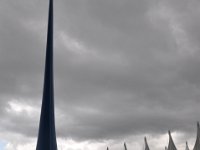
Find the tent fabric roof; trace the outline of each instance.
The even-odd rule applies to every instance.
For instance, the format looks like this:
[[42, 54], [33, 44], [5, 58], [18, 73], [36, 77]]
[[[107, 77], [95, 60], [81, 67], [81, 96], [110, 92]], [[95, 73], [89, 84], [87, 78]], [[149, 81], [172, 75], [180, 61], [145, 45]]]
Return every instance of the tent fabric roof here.
[[200, 150], [200, 126], [198, 121], [197, 126], [197, 136], [194, 148], [192, 149], [195, 150]]
[[145, 146], [145, 150], [150, 150], [148, 145], [146, 137], [144, 138]]
[[189, 147], [187, 142], [186, 141], [186, 146], [185, 150], [189, 150]]
[[[198, 121], [197, 124], [197, 135], [195, 144], [193, 150], [200, 150], [200, 125]], [[174, 143], [173, 139], [171, 135], [171, 133], [172, 132], [168, 131], [169, 136], [169, 140], [168, 147], [165, 147], [165, 150], [177, 150], [177, 149]], [[150, 150], [149, 146], [148, 145], [147, 139], [148, 138], [144, 137], [144, 143], [145, 145], [144, 150]], [[186, 142], [186, 145], [185, 150], [190, 150], [188, 144], [187, 140]], [[124, 150], [127, 150], [127, 147], [125, 141], [124, 144]], [[107, 149], [108, 150], [109, 150], [108, 146]]]
[[125, 142], [124, 145], [124, 149], [127, 150], [127, 147]]
[[169, 139], [168, 150], [177, 150], [177, 149], [173, 141], [170, 130], [168, 133], [169, 133]]

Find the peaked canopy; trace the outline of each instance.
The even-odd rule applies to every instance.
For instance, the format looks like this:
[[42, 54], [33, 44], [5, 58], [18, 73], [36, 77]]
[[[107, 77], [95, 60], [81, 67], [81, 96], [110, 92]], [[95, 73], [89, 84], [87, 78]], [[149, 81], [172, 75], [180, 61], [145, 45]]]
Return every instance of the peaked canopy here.
[[185, 150], [189, 150], [188, 143], [186, 141], [186, 146]]
[[55, 129], [54, 109], [54, 92], [53, 73], [53, 0], [49, 0], [49, 8], [48, 27], [47, 39], [46, 52], [45, 72], [44, 79], [44, 83], [43, 96], [41, 112], [39, 129], [37, 145], [36, 150], [57, 150], [56, 134]]
[[173, 141], [170, 130], [168, 133], [169, 135], [169, 139], [168, 150], [177, 150], [177, 149]]
[[198, 121], [197, 123], [197, 136], [194, 148], [192, 149], [195, 150], [200, 150], [200, 126]]
[[145, 146], [145, 150], [150, 150], [148, 145], [146, 137], [144, 138]]
[[124, 149], [127, 150], [127, 147], [125, 142], [124, 145]]

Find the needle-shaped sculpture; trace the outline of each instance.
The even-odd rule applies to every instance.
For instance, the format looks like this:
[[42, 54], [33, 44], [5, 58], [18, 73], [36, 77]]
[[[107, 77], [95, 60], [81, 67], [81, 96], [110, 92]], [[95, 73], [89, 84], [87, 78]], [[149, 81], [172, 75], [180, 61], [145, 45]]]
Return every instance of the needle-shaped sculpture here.
[[46, 51], [46, 57], [45, 68], [44, 83], [43, 96], [41, 112], [39, 128], [38, 138], [36, 150], [57, 150], [56, 134], [55, 127], [54, 107], [54, 89], [53, 70], [53, 0], [49, 0], [49, 7], [48, 26], [47, 40]]

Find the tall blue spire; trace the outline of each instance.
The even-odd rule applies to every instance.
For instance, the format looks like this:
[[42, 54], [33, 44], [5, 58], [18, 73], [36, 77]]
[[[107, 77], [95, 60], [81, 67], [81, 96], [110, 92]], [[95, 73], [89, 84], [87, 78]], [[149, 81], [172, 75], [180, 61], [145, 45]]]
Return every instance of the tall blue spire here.
[[47, 39], [46, 52], [45, 72], [44, 79], [44, 83], [43, 96], [41, 112], [39, 129], [37, 145], [36, 150], [57, 150], [56, 134], [55, 127], [54, 107], [54, 90], [53, 71], [53, 0], [49, 0], [49, 8], [48, 27]]

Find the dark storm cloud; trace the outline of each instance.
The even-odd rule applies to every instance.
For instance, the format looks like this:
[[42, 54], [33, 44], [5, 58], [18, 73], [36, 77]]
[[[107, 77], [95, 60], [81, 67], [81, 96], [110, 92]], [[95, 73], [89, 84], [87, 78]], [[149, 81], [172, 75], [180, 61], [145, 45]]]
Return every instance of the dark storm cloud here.
[[[199, 118], [200, 79], [199, 60], [199, 37], [198, 33], [199, 21], [199, 13], [196, 8], [200, 8], [200, 3], [194, 0], [190, 1], [170, 1], [124, 0], [107, 1], [87, 0], [55, 1], [55, 95], [57, 111], [57, 128], [59, 136], [84, 140], [91, 139], [114, 139], [139, 134], [153, 134], [164, 133], [169, 129], [193, 134], [195, 123]], [[33, 137], [37, 135], [37, 124], [39, 113], [31, 119], [29, 115], [24, 114], [20, 109], [19, 115], [6, 110], [10, 107], [9, 102], [15, 100], [19, 105], [32, 106], [39, 111], [41, 101], [45, 47], [47, 10], [47, 2], [24, 0], [17, 1], [3, 0], [0, 4], [0, 66], [1, 74], [0, 78], [1, 110], [1, 117], [7, 121], [1, 124], [0, 129], [19, 133]]]

